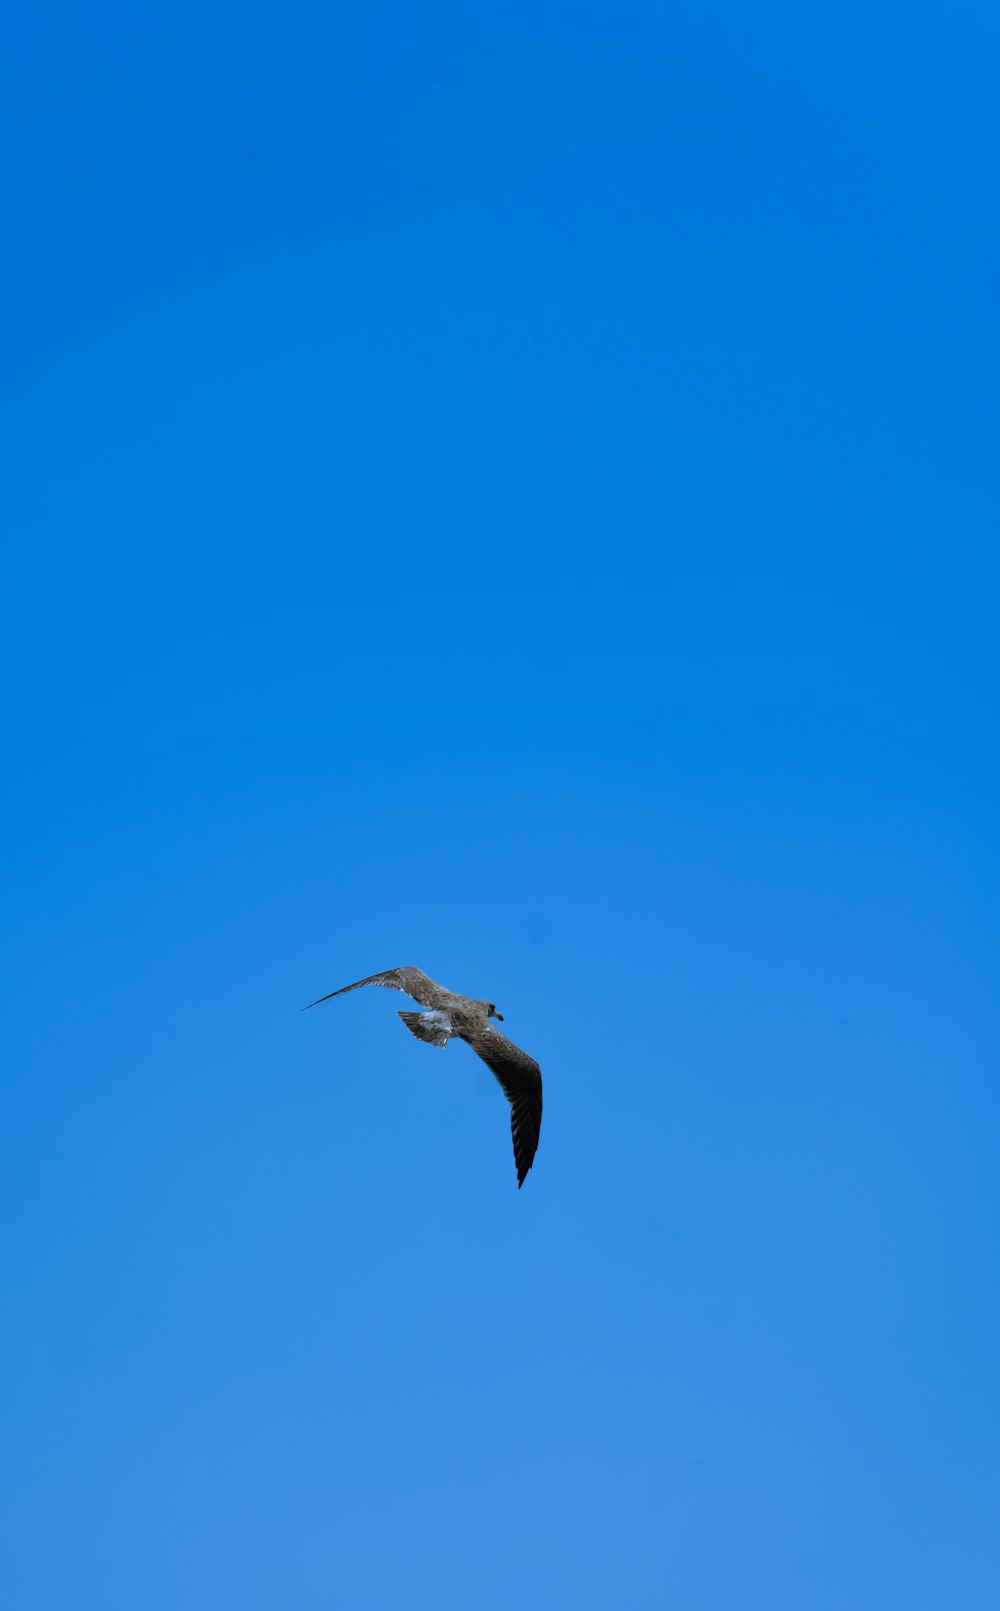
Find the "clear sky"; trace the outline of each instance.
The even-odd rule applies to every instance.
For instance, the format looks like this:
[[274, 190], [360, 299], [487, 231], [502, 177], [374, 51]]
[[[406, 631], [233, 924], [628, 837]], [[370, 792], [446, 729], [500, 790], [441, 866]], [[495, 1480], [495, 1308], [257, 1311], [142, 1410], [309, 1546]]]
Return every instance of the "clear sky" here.
[[[0, 1600], [13, 1611], [464, 1611], [507, 1607], [703, 1611], [991, 1611], [1000, 1601], [998, 930], [998, 24], [995, 6], [564, 3], [58, 6], [11, 0], [0, 50], [0, 406], [4, 1070], [0, 1154]], [[369, 990], [301, 1016], [300, 1005], [367, 972], [413, 961], [453, 988], [494, 999], [546, 1079], [537, 1165], [518, 1193], [503, 1095], [467, 1047], [421, 1047], [394, 1017], [404, 999]]]

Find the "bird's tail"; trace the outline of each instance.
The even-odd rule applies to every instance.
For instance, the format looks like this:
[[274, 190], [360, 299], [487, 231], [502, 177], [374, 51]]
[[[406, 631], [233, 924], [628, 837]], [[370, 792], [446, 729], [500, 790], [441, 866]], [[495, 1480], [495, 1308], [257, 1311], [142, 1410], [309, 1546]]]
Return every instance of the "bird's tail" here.
[[437, 1047], [446, 1047], [449, 1036], [437, 1014], [407, 1011], [400, 1011], [398, 1014], [408, 1029], [419, 1039]]

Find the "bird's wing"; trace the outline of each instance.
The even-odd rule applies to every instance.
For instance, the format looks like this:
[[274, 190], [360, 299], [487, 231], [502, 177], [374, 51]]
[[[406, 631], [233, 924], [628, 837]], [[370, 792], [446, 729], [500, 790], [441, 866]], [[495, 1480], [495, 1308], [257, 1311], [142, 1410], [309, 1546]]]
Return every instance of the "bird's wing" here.
[[406, 994], [423, 1006], [433, 1007], [442, 993], [440, 987], [419, 969], [411, 966], [404, 966], [367, 977], [332, 992], [308, 1005], [313, 1006], [353, 990], [369, 985], [396, 989]]
[[539, 1065], [504, 1035], [487, 1023], [482, 1029], [463, 1037], [494, 1074], [511, 1104], [511, 1125], [519, 1189], [532, 1165], [538, 1144], [542, 1115], [542, 1080]]

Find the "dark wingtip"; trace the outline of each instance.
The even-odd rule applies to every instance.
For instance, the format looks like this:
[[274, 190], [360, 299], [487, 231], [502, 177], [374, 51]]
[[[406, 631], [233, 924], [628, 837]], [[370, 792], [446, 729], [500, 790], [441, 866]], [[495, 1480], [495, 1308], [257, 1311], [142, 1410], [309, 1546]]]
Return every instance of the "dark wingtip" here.
[[300, 1009], [300, 1011], [304, 1011], [309, 1010], [316, 1005], [320, 1004], [332, 998], [333, 996], [342, 993], [339, 991], [335, 991], [311, 1003]]

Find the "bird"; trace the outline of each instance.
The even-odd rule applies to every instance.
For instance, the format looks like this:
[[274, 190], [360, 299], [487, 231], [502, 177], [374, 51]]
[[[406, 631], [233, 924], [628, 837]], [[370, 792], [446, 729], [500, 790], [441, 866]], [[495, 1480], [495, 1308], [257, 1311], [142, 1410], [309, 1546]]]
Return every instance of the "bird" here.
[[374, 974], [331, 992], [308, 1005], [303, 1011], [366, 985], [399, 990], [428, 1010], [421, 1012], [399, 1011], [398, 1015], [412, 1035], [435, 1047], [444, 1048], [452, 1037], [466, 1041], [494, 1074], [511, 1106], [511, 1127], [519, 1190], [532, 1165], [538, 1145], [542, 1115], [542, 1079], [538, 1063], [493, 1026], [490, 1020], [505, 1021], [494, 1003], [451, 992], [437, 983], [415, 966], [404, 966]]

